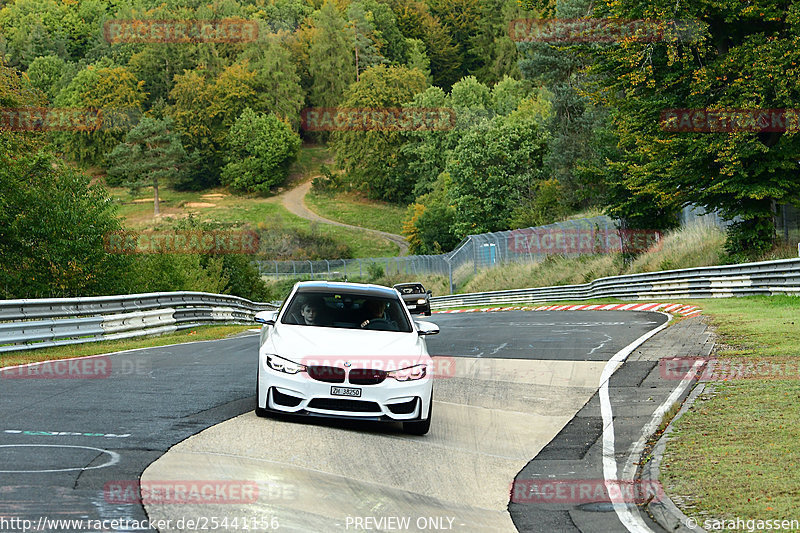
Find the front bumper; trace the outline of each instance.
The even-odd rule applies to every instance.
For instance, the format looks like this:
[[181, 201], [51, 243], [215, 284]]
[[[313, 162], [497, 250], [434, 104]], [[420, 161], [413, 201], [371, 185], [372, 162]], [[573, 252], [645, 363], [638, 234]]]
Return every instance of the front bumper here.
[[[424, 420], [430, 415], [429, 408], [432, 391], [432, 379], [430, 375], [420, 380], [401, 382], [389, 378], [377, 385], [356, 385], [348, 383], [331, 383], [314, 380], [304, 373], [290, 375], [260, 366], [259, 371], [259, 389], [258, 406], [272, 412], [290, 414], [376, 421], [403, 421]], [[359, 388], [362, 396], [356, 398], [331, 394], [331, 386]]]

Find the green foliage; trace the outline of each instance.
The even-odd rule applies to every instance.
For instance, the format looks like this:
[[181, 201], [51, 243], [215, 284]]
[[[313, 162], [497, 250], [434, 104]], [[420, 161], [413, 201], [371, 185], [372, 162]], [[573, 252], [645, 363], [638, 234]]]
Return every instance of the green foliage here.
[[266, 192], [271, 187], [282, 183], [287, 177], [290, 165], [295, 161], [301, 142], [299, 137], [290, 126], [271, 114], [258, 115], [247, 107], [232, 127], [227, 139], [228, 148], [225, 158], [226, 164], [222, 171], [222, 181], [234, 191], [243, 192]]
[[32, 152], [15, 150], [7, 137], [1, 136], [0, 143], [0, 254], [4, 259], [0, 264], [0, 298], [15, 298], [66, 297], [124, 293], [132, 288], [126, 275], [131, 261], [127, 256], [113, 256], [105, 253], [103, 236], [121, 228], [103, 188], [89, 185], [89, 178], [65, 165], [45, 150]]
[[367, 265], [367, 271], [368, 277], [371, 282], [376, 280], [384, 276], [385, 272], [383, 266], [377, 263], [373, 262]]
[[408, 38], [418, 39], [424, 42], [426, 51], [430, 62], [434, 85], [448, 89], [458, 80], [460, 64], [458, 48], [438, 18], [431, 14], [430, 9], [426, 3], [416, 0], [391, 0], [390, 4], [397, 17], [397, 23], [403, 35]]
[[289, 50], [283, 45], [279, 36], [259, 34], [259, 38], [254, 45], [247, 47], [241, 57], [248, 61], [248, 67], [254, 71], [256, 75], [254, 81], [256, 91], [262, 96], [261, 101], [262, 107], [254, 110], [273, 113], [296, 128], [299, 126], [299, 116], [304, 100], [304, 93], [295, 66], [292, 62]]
[[319, 169], [320, 175], [312, 179], [312, 190], [319, 192], [332, 192], [341, 189], [343, 185], [339, 174], [334, 174], [328, 166], [324, 164], [322, 164]]
[[[88, 66], [79, 72], [56, 96], [53, 106], [63, 108], [100, 109], [104, 117], [112, 117], [118, 114], [137, 114], [141, 112], [145, 97], [143, 82], [138, 81], [126, 67], [112, 65], [109, 61], [105, 61], [100, 64]], [[124, 124], [120, 126], [113, 123], [103, 122], [101, 128], [57, 133], [53, 135], [68, 157], [80, 163], [95, 165], [105, 164], [105, 157], [122, 139], [125, 134]]]
[[418, 70], [424, 74], [427, 83], [431, 85], [432, 79], [430, 65], [430, 60], [425, 50], [424, 43], [419, 39], [406, 39], [406, 42], [408, 51], [407, 55], [408, 59], [406, 64], [409, 69], [414, 69]]
[[541, 179], [542, 162], [546, 152], [547, 135], [541, 130], [536, 117], [515, 114], [508, 117], [495, 117], [487, 127], [474, 128], [461, 139], [448, 162], [447, 169], [452, 179], [452, 186], [448, 193], [456, 212], [454, 231], [459, 236], [507, 229], [514, 209], [532, 196], [537, 181]]
[[536, 183], [535, 189], [529, 199], [513, 210], [510, 221], [509, 226], [513, 228], [519, 228], [532, 227], [549, 224], [557, 221], [568, 214], [562, 201], [564, 194], [563, 187], [555, 178], [541, 180]]
[[[344, 170], [352, 184], [372, 198], [395, 202], [408, 200], [414, 185], [404, 173], [397, 171], [398, 152], [403, 139], [400, 131], [338, 131], [331, 138], [331, 146], [336, 156], [337, 164]], [[398, 108], [426, 88], [426, 82], [421, 72], [403, 67], [388, 67], [380, 65], [369, 69], [350, 87], [343, 108]]]
[[439, 254], [453, 249], [461, 239], [453, 230], [456, 217], [455, 207], [448, 202], [449, 177], [448, 173], [443, 173], [439, 178], [432, 192], [419, 197], [416, 202], [408, 206], [408, 215], [403, 227], [403, 231], [409, 242], [409, 252], [415, 254]]
[[590, 73], [596, 81], [591, 96], [594, 102], [613, 108], [611, 118], [620, 149], [620, 154], [601, 170], [602, 177], [620, 190], [626, 189], [641, 200], [669, 212], [689, 202], [720, 212], [729, 220], [739, 215], [745, 220], [728, 234], [730, 252], [760, 252], [772, 241], [772, 204], [796, 201], [800, 180], [797, 161], [800, 141], [796, 131], [758, 133], [745, 131], [709, 133], [669, 132], [662, 128], [660, 113], [669, 108], [740, 109], [794, 108], [800, 94], [800, 88], [794, 80], [800, 64], [800, 22], [796, 5], [765, 0], [758, 0], [745, 6], [739, 2], [707, 0], [677, 5], [673, 2], [628, 0], [596, 8], [595, 15], [623, 18], [693, 19], [701, 22], [695, 39], [685, 40], [673, 34], [659, 42], [626, 41], [616, 46], [599, 47], [594, 53]]
[[63, 77], [67, 71], [67, 63], [59, 57], [54, 55], [35, 58], [31, 63], [26, 73], [31, 86], [45, 94], [49, 100], [53, 100], [58, 93], [63, 87], [62, 83]]
[[88, 56], [100, 32], [101, 21], [108, 15], [108, 3], [100, 0], [83, 0], [76, 2], [62, 2], [55, 0], [17, 0], [0, 4], [0, 33], [5, 37], [7, 53], [11, 63], [24, 69], [38, 56], [56, 55], [64, 59], [77, 60]]
[[107, 158], [109, 162], [108, 172], [111, 184], [120, 184], [125, 185], [136, 191], [145, 186], [152, 186], [154, 190], [154, 213], [159, 214], [158, 185], [166, 185], [178, 178], [185, 169], [187, 157], [178, 135], [172, 131], [173, 121], [169, 118], [162, 120], [146, 117], [141, 120], [138, 125], [127, 133], [123, 142], [116, 146]]
[[312, 16], [314, 32], [308, 53], [309, 63], [308, 70], [312, 81], [309, 98], [312, 105], [322, 107], [334, 107], [340, 104], [350, 83], [355, 81], [356, 76], [352, 30], [346, 27], [346, 21], [332, 1], [326, 0], [321, 9]]

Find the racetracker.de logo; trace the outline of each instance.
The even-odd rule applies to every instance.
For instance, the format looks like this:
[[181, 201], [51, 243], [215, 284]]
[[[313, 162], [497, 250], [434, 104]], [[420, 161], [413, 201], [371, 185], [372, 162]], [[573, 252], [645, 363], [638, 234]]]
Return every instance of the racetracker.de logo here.
[[343, 381], [346, 373], [350, 382], [355, 385], [357, 381], [372, 383], [390, 378], [400, 381], [406, 381], [425, 378], [450, 378], [455, 376], [456, 370], [456, 361], [454, 357], [445, 356], [429, 357], [423, 357], [392, 355], [376, 355], [374, 356], [308, 356], [301, 359], [300, 364], [305, 368], [305, 372], [310, 378], [321, 381]]
[[0, 109], [0, 129], [12, 131], [63, 131], [86, 132], [105, 130], [114, 130], [129, 129], [138, 123], [140, 112], [133, 108], [106, 108], [102, 109], [80, 108], [23, 107]]
[[751, 380], [800, 380], [800, 359], [794, 358], [780, 358], [762, 359], [740, 358], [735, 359], [692, 357], [667, 357], [659, 360], [659, 373], [662, 379], [669, 380], [697, 379], [703, 381], [729, 381], [750, 379]]
[[58, 360], [33, 363], [4, 368], [0, 369], [0, 379], [99, 379], [108, 378], [112, 372], [112, 362], [110, 358], [105, 356], [87, 358]]
[[538, 254], [592, 254], [622, 252], [633, 253], [639, 253], [650, 249], [655, 245], [661, 242], [661, 231], [648, 229], [638, 230], [537, 228], [526, 228], [510, 231], [508, 238], [508, 246], [510, 251], [515, 253]]
[[151, 254], [161, 253], [184, 254], [254, 254], [258, 252], [260, 242], [258, 233], [250, 230], [240, 231], [145, 231], [140, 233], [123, 231], [114, 232], [104, 235], [104, 245], [106, 252], [114, 254]]
[[639, 504], [643, 504], [652, 501], [660, 501], [664, 496], [664, 489], [658, 481], [639, 480], [631, 481], [595, 479], [528, 479], [514, 481], [511, 488], [511, 499], [512, 503], [531, 504], [580, 504], [605, 502]]
[[800, 130], [800, 109], [744, 109], [676, 108], [662, 110], [660, 117], [660, 124], [663, 131], [670, 132], [720, 133], [744, 132], [783, 132]]
[[527, 18], [511, 20], [509, 24], [509, 35], [512, 40], [518, 42], [577, 43], [581, 42], [606, 43], [622, 41], [651, 42], [675, 40], [688, 41], [697, 39], [701, 33], [698, 21], [688, 20], [659, 20], [596, 18], [568, 18], [541, 19]]
[[306, 108], [301, 111], [301, 128], [306, 131], [442, 131], [454, 129], [456, 122], [455, 110], [448, 108]]
[[102, 28], [105, 40], [111, 44], [132, 43], [242, 43], [255, 41], [258, 36], [258, 22], [232, 18], [215, 20], [166, 20], [120, 19], [107, 21]]
[[111, 504], [128, 504], [132, 503], [149, 504], [246, 504], [258, 501], [259, 487], [255, 481], [205, 480], [169, 480], [141, 482], [133, 480], [118, 480], [105, 483], [103, 492], [105, 501]]

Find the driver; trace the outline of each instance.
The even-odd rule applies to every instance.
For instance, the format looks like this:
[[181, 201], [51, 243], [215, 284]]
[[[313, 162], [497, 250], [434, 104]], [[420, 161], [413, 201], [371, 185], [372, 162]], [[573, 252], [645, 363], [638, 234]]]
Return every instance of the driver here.
[[390, 321], [386, 320], [385, 315], [386, 303], [380, 300], [371, 299], [365, 302], [365, 310], [367, 318], [360, 324], [361, 328], [367, 327], [370, 323], [380, 321], [384, 323], [384, 325], [390, 325]]

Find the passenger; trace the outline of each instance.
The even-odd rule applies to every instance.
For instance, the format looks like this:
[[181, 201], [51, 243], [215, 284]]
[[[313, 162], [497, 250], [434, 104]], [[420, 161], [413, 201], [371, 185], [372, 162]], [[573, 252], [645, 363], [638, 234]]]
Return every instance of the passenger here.
[[322, 314], [323, 304], [316, 300], [306, 300], [301, 303], [300, 310], [300, 324], [318, 326], [327, 325]]

